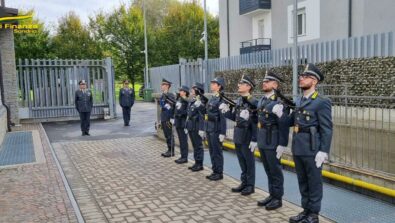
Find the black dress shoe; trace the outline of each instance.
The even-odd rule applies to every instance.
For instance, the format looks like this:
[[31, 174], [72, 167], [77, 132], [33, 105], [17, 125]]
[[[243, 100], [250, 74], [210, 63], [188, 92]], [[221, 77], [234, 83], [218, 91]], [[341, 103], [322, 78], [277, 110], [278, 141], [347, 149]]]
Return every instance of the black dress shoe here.
[[282, 200], [280, 199], [273, 198], [268, 204], [267, 202], [265, 209], [270, 211], [271, 210], [275, 210], [281, 207], [282, 207]]
[[274, 197], [270, 196], [268, 197], [263, 200], [257, 202], [257, 205], [260, 206], [266, 206], [266, 204], [268, 204], [273, 198]]
[[85, 135], [90, 136], [89, 132], [87, 132], [89, 131], [85, 132]]
[[180, 158], [174, 161], [178, 164], [188, 163], [187, 162], [189, 161], [185, 158]]
[[214, 174], [215, 176], [215, 173], [211, 173], [211, 174], [206, 176], [206, 179], [210, 179]]
[[303, 223], [319, 223], [319, 219], [318, 214], [314, 213], [309, 213], [306, 218], [305, 218], [300, 222]]
[[86, 136], [86, 133], [84, 132], [82, 132], [82, 136]]
[[200, 171], [204, 169], [202, 165], [197, 165], [190, 170], [193, 172], [195, 172]]
[[238, 193], [242, 191], [246, 186], [243, 184], [241, 184], [237, 187], [231, 188], [231, 191], [235, 193]]
[[172, 152], [168, 151], [164, 153], [162, 153], [162, 156], [167, 158], [170, 157], [171, 157], [171, 153]]
[[301, 222], [306, 218], [309, 213], [308, 210], [304, 210], [304, 211], [295, 216], [291, 217], [290, 216], [289, 223], [297, 223]]
[[208, 179], [212, 181], [217, 181], [223, 179], [223, 174], [216, 173], [212, 175], [208, 178]]
[[247, 196], [255, 192], [254, 190], [254, 186], [247, 186], [241, 191], [241, 195], [246, 196]]
[[197, 166], [196, 162], [194, 165], [188, 167], [189, 170], [191, 170]]

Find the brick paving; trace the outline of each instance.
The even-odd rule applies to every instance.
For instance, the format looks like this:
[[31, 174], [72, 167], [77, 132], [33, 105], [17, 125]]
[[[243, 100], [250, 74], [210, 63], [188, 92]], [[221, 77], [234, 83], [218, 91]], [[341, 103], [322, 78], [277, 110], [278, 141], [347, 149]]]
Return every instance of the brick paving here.
[[22, 127], [13, 129], [13, 131], [36, 131], [40, 134], [33, 134], [37, 142], [42, 142], [35, 146], [41, 147], [44, 157], [43, 162], [39, 162], [21, 165], [5, 166], [0, 167], [0, 222], [77, 222], [74, 212], [72, 208], [59, 173], [49, 149], [49, 144], [46, 138], [45, 132], [40, 124], [27, 124]]
[[[230, 188], [239, 185], [238, 181], [226, 175], [223, 181], [211, 182], [204, 178], [211, 172], [206, 166], [205, 171], [193, 173], [187, 169], [188, 164], [178, 165], [174, 163], [174, 158], [163, 158], [159, 155], [165, 148], [165, 143], [154, 136], [79, 142], [65, 142], [53, 143], [53, 147], [58, 155], [77, 200], [82, 214], [87, 222], [224, 222], [288, 222], [289, 217], [296, 214], [302, 210], [297, 206], [285, 201], [281, 209], [269, 212], [262, 208], [256, 206], [256, 201], [267, 196], [266, 192], [259, 190], [253, 195], [246, 197], [230, 192]], [[329, 222], [324, 219], [320, 222]]]

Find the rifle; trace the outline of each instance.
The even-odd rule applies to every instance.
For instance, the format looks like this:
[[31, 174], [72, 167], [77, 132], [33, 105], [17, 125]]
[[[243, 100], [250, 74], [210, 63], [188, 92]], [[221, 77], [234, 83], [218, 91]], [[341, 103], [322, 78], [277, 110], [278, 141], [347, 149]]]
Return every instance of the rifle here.
[[222, 98], [225, 102], [227, 104], [231, 107], [236, 107], [236, 103], [232, 100], [229, 98], [225, 96], [224, 92], [220, 92], [219, 94], [220, 98]]
[[164, 94], [165, 98], [165, 101], [171, 105], [172, 106], [174, 106], [176, 104], [176, 100], [175, 100], [167, 95], [168, 94]]
[[294, 108], [296, 107], [296, 105], [292, 100], [285, 97], [279, 90], [275, 89], [274, 90], [274, 91], [277, 97], [278, 97], [282, 100], [283, 104], [287, 106], [287, 107]]
[[249, 109], [247, 109], [251, 112], [256, 112], [257, 110], [257, 106], [251, 103], [246, 97], [242, 97], [243, 103], [243, 104], [246, 103], [249, 105]]
[[208, 102], [208, 98], [203, 95], [201, 91], [198, 90], [194, 92], [197, 94], [195, 95], [199, 96], [203, 103], [206, 104]]

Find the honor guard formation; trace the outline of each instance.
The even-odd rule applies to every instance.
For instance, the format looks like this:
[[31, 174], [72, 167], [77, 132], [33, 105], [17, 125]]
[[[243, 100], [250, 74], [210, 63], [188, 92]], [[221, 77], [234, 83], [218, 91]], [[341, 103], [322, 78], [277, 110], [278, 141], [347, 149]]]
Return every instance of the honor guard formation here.
[[[170, 81], [163, 79], [161, 85], [162, 94], [158, 102], [160, 109], [160, 122], [159, 126], [163, 131], [167, 145], [167, 150], [160, 155], [164, 157], [171, 157], [175, 155], [174, 148], [174, 131], [178, 136], [181, 156], [174, 162], [181, 164], [188, 162], [188, 135], [193, 147], [194, 164], [188, 167], [192, 172], [204, 170], [203, 163], [204, 156], [203, 145], [207, 143], [212, 166], [212, 173], [205, 178], [214, 182], [223, 179], [224, 160], [222, 147], [226, 136], [227, 125], [226, 119], [234, 120], [233, 139], [241, 172], [239, 187], [231, 188], [231, 192], [246, 196], [255, 192], [255, 182], [256, 176], [254, 151], [258, 149], [268, 180], [269, 196], [257, 202], [257, 206], [261, 206], [268, 210], [275, 210], [282, 207], [282, 198], [284, 194], [284, 186], [295, 186], [293, 185], [284, 185], [284, 178], [280, 161], [283, 153], [288, 145], [290, 131], [292, 127], [292, 142], [290, 146], [294, 160], [303, 211], [288, 220], [292, 223], [318, 223], [323, 193], [323, 185], [321, 172], [323, 163], [328, 157], [332, 136], [331, 101], [320, 95], [316, 89], [317, 84], [323, 80], [324, 76], [314, 64], [307, 64], [304, 70], [299, 76], [299, 86], [303, 93], [293, 101], [283, 96], [278, 89], [284, 81], [279, 75], [271, 71], [266, 71], [261, 87], [263, 94], [262, 98], [256, 98], [251, 94], [257, 86], [251, 77], [243, 75], [238, 84], [238, 96], [236, 100], [232, 100], [225, 95], [225, 80], [221, 77], [217, 77], [210, 82], [211, 97], [207, 98], [204, 94], [204, 85], [196, 82], [192, 87], [184, 86], [180, 87], [176, 96], [169, 92], [172, 85]], [[130, 116], [130, 108], [134, 103], [125, 103], [124, 116]], [[88, 97], [88, 93], [82, 88], [76, 94]], [[81, 124], [82, 132], [89, 132], [89, 125]], [[127, 89], [123, 89], [120, 95], [128, 95]], [[85, 115], [81, 115], [81, 123], [86, 121]], [[89, 99], [82, 99], [83, 103]], [[125, 119], [126, 126], [129, 119]]]

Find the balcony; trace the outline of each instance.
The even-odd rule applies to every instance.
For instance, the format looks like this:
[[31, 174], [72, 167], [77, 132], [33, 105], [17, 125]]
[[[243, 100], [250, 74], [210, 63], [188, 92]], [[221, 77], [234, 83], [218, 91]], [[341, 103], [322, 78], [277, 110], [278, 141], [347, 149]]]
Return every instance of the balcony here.
[[257, 38], [259, 39], [255, 39], [241, 42], [240, 54], [244, 54], [262, 51], [267, 50], [271, 50], [271, 38]]
[[250, 13], [260, 9], [265, 10], [263, 9], [270, 10], [271, 8], [271, 0], [239, 0], [239, 14], [242, 15]]

